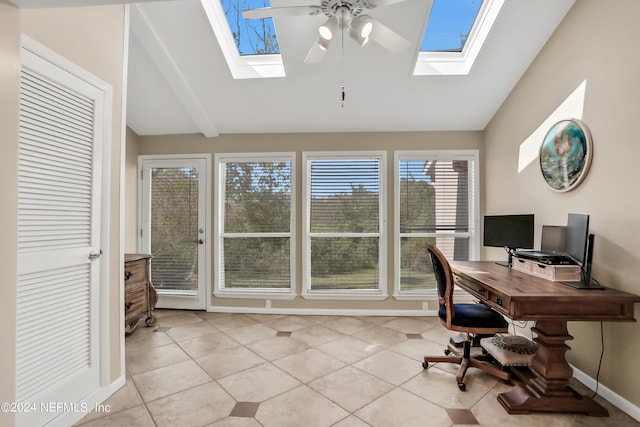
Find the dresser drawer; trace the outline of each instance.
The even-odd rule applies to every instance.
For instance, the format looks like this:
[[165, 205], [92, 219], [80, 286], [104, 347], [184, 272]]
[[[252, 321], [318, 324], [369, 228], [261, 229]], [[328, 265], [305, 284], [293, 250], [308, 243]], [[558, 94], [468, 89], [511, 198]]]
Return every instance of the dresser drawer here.
[[127, 263], [124, 270], [125, 286], [125, 292], [129, 286], [130, 287], [138, 285], [144, 285], [147, 280], [147, 271], [146, 262], [142, 261], [143, 262], [137, 262]]
[[146, 287], [142, 286], [143, 287], [136, 287], [125, 293], [125, 316], [128, 317], [133, 314], [138, 314], [146, 312], [147, 302], [147, 294]]

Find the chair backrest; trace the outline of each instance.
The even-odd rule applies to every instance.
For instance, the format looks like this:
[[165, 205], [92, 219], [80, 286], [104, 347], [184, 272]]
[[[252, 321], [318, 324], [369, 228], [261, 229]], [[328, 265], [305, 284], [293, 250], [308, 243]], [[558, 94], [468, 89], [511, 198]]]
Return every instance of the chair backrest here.
[[444, 307], [446, 311], [446, 324], [451, 327], [451, 321], [454, 316], [453, 296], [454, 284], [452, 271], [448, 261], [444, 255], [436, 245], [432, 244], [428, 244], [427, 247], [431, 257], [433, 269], [437, 284], [439, 299], [439, 305], [441, 309]]

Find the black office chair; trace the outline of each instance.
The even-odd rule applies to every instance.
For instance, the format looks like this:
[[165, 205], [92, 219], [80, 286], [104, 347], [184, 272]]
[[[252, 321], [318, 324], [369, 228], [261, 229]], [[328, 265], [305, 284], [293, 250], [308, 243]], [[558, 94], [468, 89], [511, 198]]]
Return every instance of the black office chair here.
[[434, 244], [428, 244], [428, 248], [432, 261], [439, 297], [439, 310], [438, 314], [441, 322], [447, 329], [463, 333], [467, 336], [463, 343], [462, 353], [454, 346], [450, 344], [444, 352], [446, 356], [424, 356], [423, 369], [429, 369], [429, 362], [439, 362], [454, 363], [460, 365], [456, 378], [457, 384], [461, 392], [466, 390], [464, 379], [467, 369], [473, 367], [481, 369], [505, 381], [510, 380], [510, 374], [493, 363], [490, 355], [484, 353], [471, 356], [472, 341], [476, 335], [491, 335], [508, 332], [508, 322], [498, 313], [483, 303], [453, 304], [453, 298], [454, 282], [451, 268], [446, 258]]

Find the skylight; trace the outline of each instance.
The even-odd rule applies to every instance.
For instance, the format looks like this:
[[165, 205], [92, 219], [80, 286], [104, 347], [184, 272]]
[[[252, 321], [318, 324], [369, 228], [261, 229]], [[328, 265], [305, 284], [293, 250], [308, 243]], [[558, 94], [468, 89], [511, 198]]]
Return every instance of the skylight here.
[[271, 6], [269, 0], [220, 0], [225, 16], [240, 56], [250, 55], [279, 54], [279, 49], [278, 42], [272, 18], [247, 20], [242, 17], [242, 11], [246, 10], [269, 7]]
[[258, 8], [269, 7], [269, 0], [200, 0], [234, 79], [285, 77], [285, 72], [283, 62], [279, 50], [275, 27], [272, 19], [245, 20], [241, 15], [243, 10]]
[[470, 33], [473, 24], [479, 12], [482, 0], [434, 0], [433, 4], [421, 46], [420, 51], [461, 52]]
[[500, 12], [505, 0], [434, 0], [414, 70], [414, 75], [465, 75], [469, 73], [474, 62]]

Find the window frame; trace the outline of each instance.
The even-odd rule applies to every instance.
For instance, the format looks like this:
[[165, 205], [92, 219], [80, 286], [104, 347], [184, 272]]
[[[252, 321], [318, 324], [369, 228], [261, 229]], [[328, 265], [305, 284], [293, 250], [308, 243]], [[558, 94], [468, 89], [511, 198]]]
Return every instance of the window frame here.
[[[386, 228], [387, 220], [387, 196], [386, 185], [387, 169], [387, 151], [326, 151], [320, 152], [302, 152], [303, 161], [302, 210], [302, 287], [301, 296], [306, 299], [343, 300], [381, 300], [388, 298], [387, 285], [387, 232]], [[320, 235], [329, 233], [311, 233], [310, 211], [311, 193], [310, 163], [314, 160], [350, 160], [364, 160], [377, 159], [379, 167], [379, 216], [378, 233], [361, 233], [373, 238], [372, 234], [377, 234], [378, 242], [378, 289], [355, 289], [341, 290], [337, 289], [325, 290], [311, 290], [311, 238], [315, 235]], [[353, 237], [353, 233], [330, 233], [334, 234], [344, 234]]]
[[[465, 75], [469, 74], [474, 63], [501, 11], [506, 0], [483, 0], [482, 4], [463, 48], [461, 52], [427, 51], [418, 51], [412, 75], [417, 76], [442, 75]], [[421, 40], [422, 41], [430, 16], [427, 16]]]
[[221, 49], [233, 78], [238, 79], [271, 78], [286, 77], [285, 68], [281, 54], [247, 55], [240, 55], [221, 4], [220, 0], [201, 0], [202, 6]]
[[[401, 286], [401, 237], [450, 237], [454, 236], [469, 237], [469, 260], [479, 260], [480, 248], [480, 196], [479, 192], [480, 182], [479, 150], [412, 150], [404, 151], [394, 151], [394, 198], [393, 202], [394, 208], [394, 298], [398, 300], [438, 300], [437, 289], [402, 291]], [[470, 231], [465, 233], [447, 232], [421, 233], [400, 233], [400, 222], [400, 162], [406, 160], [439, 160], [444, 161], [465, 160], [473, 163], [473, 172], [469, 174], [469, 217]]]
[[[296, 232], [296, 152], [267, 152], [265, 153], [220, 153], [215, 155], [214, 175], [216, 180], [215, 184], [214, 207], [215, 218], [214, 223], [214, 295], [223, 298], [255, 298], [278, 299], [294, 299], [296, 295], [295, 281], [296, 277]], [[289, 232], [263, 232], [241, 233], [226, 233], [224, 229], [225, 211], [225, 196], [226, 186], [224, 164], [234, 162], [291, 162], [291, 194], [290, 225]], [[237, 237], [244, 234], [248, 237], [290, 237], [290, 285], [288, 289], [270, 288], [245, 288], [241, 289], [227, 288], [223, 286], [224, 280], [224, 238], [230, 236]]]

